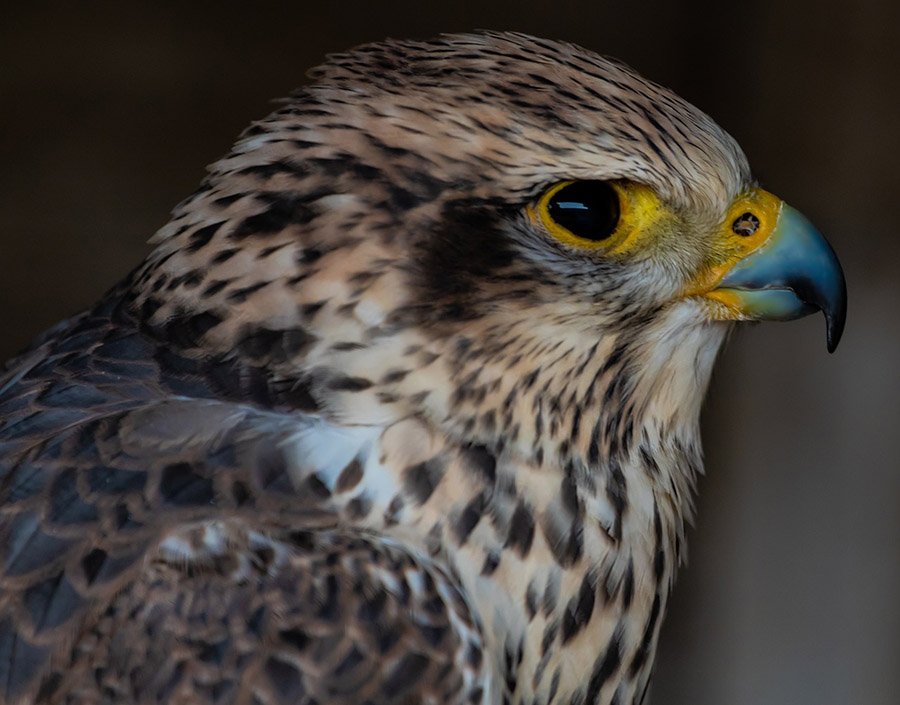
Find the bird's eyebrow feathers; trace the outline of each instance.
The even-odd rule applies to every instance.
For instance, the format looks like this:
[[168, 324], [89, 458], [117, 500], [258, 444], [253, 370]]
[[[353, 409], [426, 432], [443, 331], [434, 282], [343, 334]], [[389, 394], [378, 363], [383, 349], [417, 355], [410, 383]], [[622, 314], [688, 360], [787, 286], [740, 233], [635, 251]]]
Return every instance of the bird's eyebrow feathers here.
[[[378, 139], [388, 150], [402, 147], [448, 169], [469, 163], [487, 171], [505, 165], [510, 174], [542, 173], [584, 178], [623, 177], [654, 185], [662, 196], [675, 202], [719, 210], [746, 186], [751, 174], [740, 148], [710, 118], [668, 90], [645, 79], [624, 64], [562, 42], [536, 41], [524, 35], [487, 32], [467, 35], [447, 35], [428, 41], [388, 41], [333, 56], [310, 74], [313, 80], [299, 105], [312, 99], [318, 109], [339, 114], [353, 103], [364, 103], [363, 110], [395, 134], [410, 128], [410, 146], [380, 135]], [[370, 122], [365, 129], [382, 129]]]

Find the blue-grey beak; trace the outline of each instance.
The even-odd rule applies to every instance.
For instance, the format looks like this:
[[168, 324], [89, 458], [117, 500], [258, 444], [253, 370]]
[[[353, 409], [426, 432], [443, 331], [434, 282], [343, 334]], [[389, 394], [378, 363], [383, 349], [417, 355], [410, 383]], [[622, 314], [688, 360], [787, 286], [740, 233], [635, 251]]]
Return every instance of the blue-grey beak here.
[[792, 320], [820, 310], [825, 314], [828, 352], [833, 352], [840, 341], [845, 324], [847, 300], [846, 287], [843, 271], [831, 246], [812, 224], [797, 210], [783, 203], [774, 229], [766, 242], [735, 265], [718, 284], [716, 292], [730, 294], [740, 301], [742, 311], [750, 317], [760, 320]]

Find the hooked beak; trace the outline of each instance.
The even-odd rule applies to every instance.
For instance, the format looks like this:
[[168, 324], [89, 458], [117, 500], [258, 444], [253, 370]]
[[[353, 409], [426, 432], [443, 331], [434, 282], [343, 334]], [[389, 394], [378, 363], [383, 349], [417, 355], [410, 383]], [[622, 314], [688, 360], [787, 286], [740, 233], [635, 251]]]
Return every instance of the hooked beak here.
[[734, 263], [704, 296], [725, 305], [734, 315], [729, 317], [746, 320], [791, 320], [822, 310], [826, 320], [827, 350], [833, 353], [841, 339], [846, 317], [846, 285], [842, 269], [831, 246], [810, 222], [799, 212], [765, 191], [757, 191], [749, 200], [768, 201], [760, 211], [769, 213], [770, 227], [763, 221], [758, 244]]

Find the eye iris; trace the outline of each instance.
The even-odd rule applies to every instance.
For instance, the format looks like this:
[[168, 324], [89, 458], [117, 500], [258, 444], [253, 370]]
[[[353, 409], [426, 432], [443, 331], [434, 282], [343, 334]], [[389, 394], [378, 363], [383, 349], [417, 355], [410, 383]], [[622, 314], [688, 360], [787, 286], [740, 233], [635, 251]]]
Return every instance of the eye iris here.
[[547, 204], [547, 212], [555, 223], [565, 228], [578, 237], [598, 242], [606, 239], [613, 234], [619, 221], [620, 213], [618, 194], [606, 181], [580, 181], [567, 185], [552, 195]]

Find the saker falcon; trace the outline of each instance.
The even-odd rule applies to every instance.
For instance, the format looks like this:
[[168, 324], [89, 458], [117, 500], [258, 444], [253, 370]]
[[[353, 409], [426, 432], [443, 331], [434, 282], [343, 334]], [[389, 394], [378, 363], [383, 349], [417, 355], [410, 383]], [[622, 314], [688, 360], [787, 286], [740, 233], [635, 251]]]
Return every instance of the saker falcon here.
[[845, 319], [845, 289], [841, 268], [827, 243], [799, 213], [756, 185], [739, 146], [703, 113], [625, 66], [572, 45], [515, 34], [490, 33], [372, 44], [333, 57], [311, 73], [311, 82], [250, 128], [152, 240], [155, 248], [145, 262], [90, 310], [54, 327], [6, 367], [0, 388], [0, 703], [484, 704], [641, 703], [647, 690], [659, 629], [679, 562], [701, 462], [698, 415], [714, 360], [734, 321], [795, 318], [819, 309], [825, 313], [829, 350], [837, 346]]

